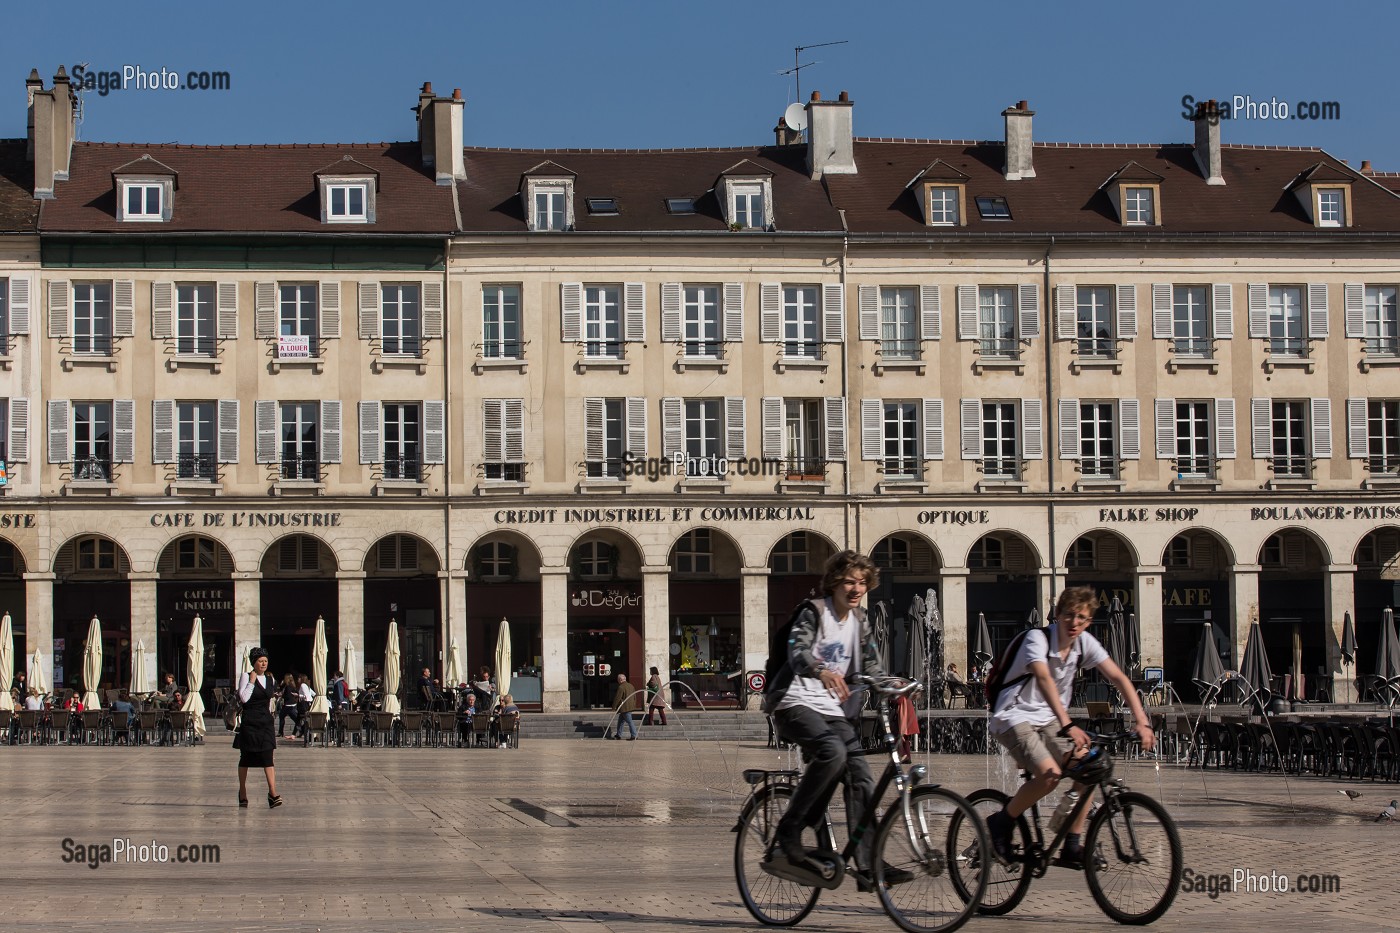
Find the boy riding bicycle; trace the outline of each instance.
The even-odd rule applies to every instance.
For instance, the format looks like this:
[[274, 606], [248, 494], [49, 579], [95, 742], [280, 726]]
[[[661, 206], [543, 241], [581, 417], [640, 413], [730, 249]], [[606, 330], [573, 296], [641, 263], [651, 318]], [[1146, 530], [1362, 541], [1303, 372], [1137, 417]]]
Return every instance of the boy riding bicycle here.
[[[1151, 751], [1155, 737], [1131, 681], [1087, 630], [1099, 603], [1091, 587], [1071, 587], [1062, 592], [1054, 610], [1055, 623], [1042, 630], [1029, 631], [1005, 673], [1001, 695], [988, 698], [994, 707], [988, 731], [1031, 776], [1001, 810], [991, 815], [986, 822], [997, 857], [1010, 862], [1013, 828], [1023, 812], [1054, 790], [1067, 768], [1073, 776], [1078, 761], [1089, 750], [1089, 735], [1073, 724], [1068, 709], [1075, 672], [1095, 667], [1117, 688], [1130, 707], [1143, 750]], [[1087, 806], [1076, 816], [1057, 864], [1071, 868], [1083, 867], [1082, 831], [1089, 815]], [[1082, 796], [1086, 786], [1076, 782], [1073, 789]]]
[[[875, 782], [862, 753], [857, 725], [860, 694], [853, 695], [847, 681], [854, 672], [882, 678], [878, 652], [868, 620], [859, 604], [869, 589], [878, 586], [878, 569], [869, 558], [847, 549], [831, 557], [824, 570], [821, 586], [825, 598], [804, 603], [795, 615], [786, 649], [786, 657], [767, 690], [763, 709], [772, 715], [780, 739], [801, 746], [807, 766], [787, 810], [776, 827], [773, 863], [782, 857], [799, 872], [821, 875], [823, 867], [808, 851], [800, 838], [805, 827], [819, 825], [838, 781], [845, 775], [848, 825], [854, 832], [871, 803]], [[871, 890], [871, 832], [861, 840], [857, 854], [857, 879], [860, 890]], [[890, 885], [910, 880], [909, 872], [887, 866], [884, 877]]]

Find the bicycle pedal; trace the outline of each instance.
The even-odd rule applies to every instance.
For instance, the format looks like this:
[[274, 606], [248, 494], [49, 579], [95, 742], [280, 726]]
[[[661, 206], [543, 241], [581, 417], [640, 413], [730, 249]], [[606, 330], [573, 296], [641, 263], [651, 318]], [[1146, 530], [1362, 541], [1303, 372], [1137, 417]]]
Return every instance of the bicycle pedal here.
[[840, 886], [844, 877], [844, 871], [839, 859], [835, 855], [824, 850], [810, 850], [803, 864], [799, 865], [791, 862], [780, 852], [774, 852], [771, 858], [760, 863], [760, 867], [764, 872], [779, 878], [806, 886], [834, 889]]

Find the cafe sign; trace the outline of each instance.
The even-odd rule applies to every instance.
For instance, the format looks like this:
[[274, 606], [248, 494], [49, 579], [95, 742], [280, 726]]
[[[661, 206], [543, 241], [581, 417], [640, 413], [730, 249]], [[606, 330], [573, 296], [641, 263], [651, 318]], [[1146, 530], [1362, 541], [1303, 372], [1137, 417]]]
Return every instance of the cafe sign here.
[[570, 592], [570, 614], [591, 615], [634, 615], [642, 610], [642, 593], [632, 586], [624, 585], [611, 585], [595, 587], [578, 587]]

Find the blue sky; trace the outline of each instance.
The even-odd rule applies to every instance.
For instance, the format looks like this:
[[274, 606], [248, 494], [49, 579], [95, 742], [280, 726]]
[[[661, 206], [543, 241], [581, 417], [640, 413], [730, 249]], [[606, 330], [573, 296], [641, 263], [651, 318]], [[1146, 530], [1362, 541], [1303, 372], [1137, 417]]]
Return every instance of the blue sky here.
[[929, 138], [1001, 138], [1001, 110], [1025, 98], [1036, 112], [1036, 140], [1088, 142], [1171, 142], [1191, 139], [1181, 98], [1338, 102], [1341, 119], [1329, 121], [1234, 119], [1223, 128], [1224, 142], [1320, 146], [1355, 164], [1367, 157], [1381, 170], [1400, 170], [1400, 136], [1392, 49], [1400, 22], [1400, 4], [1334, 2], [1326, 6], [1289, 2], [1070, 3], [806, 2], [677, 2], [673, 0], [446, 4], [340, 2], [69, 2], [62, 4], [9, 6], [0, 62], [10, 107], [0, 110], [0, 137], [25, 133], [22, 84], [33, 66], [49, 81], [58, 66], [87, 62], [90, 71], [227, 71], [232, 87], [221, 91], [89, 91], [79, 138], [97, 141], [228, 143], [367, 141], [413, 138], [412, 103], [425, 79], [442, 95], [463, 88], [469, 146], [638, 148], [747, 145], [771, 141], [773, 124], [797, 93], [790, 69], [794, 46], [847, 40], [803, 53], [802, 93], [850, 91], [857, 135]]

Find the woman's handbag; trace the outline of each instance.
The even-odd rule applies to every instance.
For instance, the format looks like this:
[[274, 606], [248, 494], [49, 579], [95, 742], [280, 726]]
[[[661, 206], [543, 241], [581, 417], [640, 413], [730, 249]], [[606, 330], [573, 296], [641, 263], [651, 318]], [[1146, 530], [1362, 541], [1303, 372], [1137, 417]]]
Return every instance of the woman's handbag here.
[[232, 746], [235, 749], [241, 749], [241, 717], [235, 718], [233, 727]]

